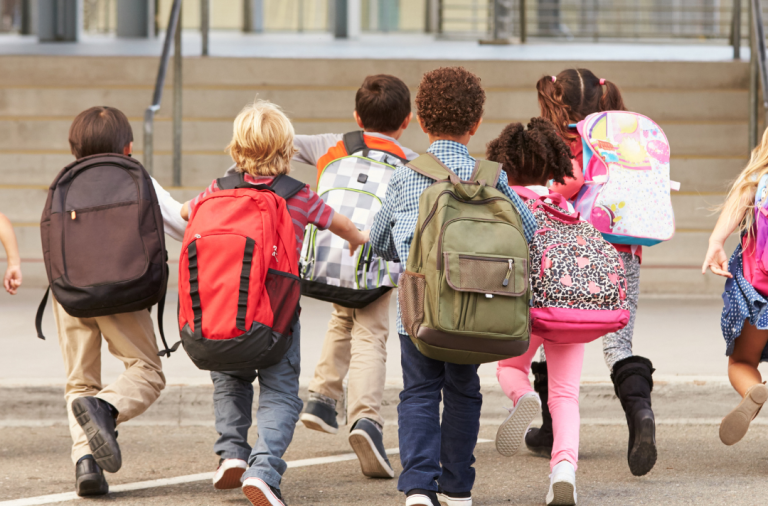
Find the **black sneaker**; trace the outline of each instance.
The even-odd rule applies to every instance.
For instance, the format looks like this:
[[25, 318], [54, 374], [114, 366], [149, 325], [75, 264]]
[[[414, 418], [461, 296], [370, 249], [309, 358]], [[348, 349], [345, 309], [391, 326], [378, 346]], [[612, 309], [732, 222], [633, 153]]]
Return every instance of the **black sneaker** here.
[[349, 437], [349, 441], [358, 458], [361, 465], [362, 472], [365, 476], [377, 478], [394, 478], [394, 472], [388, 459], [386, 453], [383, 443], [383, 437], [382, 433], [378, 427], [373, 421], [364, 418], [357, 421], [352, 428]]
[[106, 495], [109, 491], [109, 487], [102, 470], [95, 461], [92, 455], [88, 455], [81, 458], [76, 465], [76, 492], [78, 496], [83, 497]]
[[72, 402], [72, 411], [79, 425], [83, 428], [96, 463], [104, 470], [111, 473], [116, 473], [120, 469], [122, 464], [120, 448], [116, 440], [114, 409], [109, 403], [95, 397], [79, 397]]
[[331, 434], [338, 434], [337, 414], [334, 408], [328, 404], [317, 400], [309, 400], [306, 404], [304, 411], [300, 414], [300, 419], [305, 426], [310, 429]]
[[437, 495], [438, 502], [443, 506], [472, 506], [472, 501], [471, 492], [462, 492], [456, 493], [450, 492], [446, 492], [439, 488]]
[[261, 479], [252, 477], [245, 479], [242, 486], [242, 490], [244, 494], [254, 506], [287, 506], [281, 495], [280, 490], [269, 485]]
[[440, 505], [436, 492], [420, 489], [414, 489], [406, 492], [406, 501], [405, 506], [440, 506]]

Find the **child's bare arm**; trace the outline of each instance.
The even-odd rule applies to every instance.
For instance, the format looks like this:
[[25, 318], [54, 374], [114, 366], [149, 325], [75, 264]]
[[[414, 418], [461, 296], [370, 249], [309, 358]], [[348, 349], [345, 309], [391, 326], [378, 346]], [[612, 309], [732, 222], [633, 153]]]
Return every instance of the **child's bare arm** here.
[[338, 212], [334, 214], [329, 230], [348, 242], [350, 246], [350, 256], [352, 256], [358, 247], [368, 242], [369, 238], [369, 231], [363, 232], [359, 231], [352, 221]]
[[6, 216], [0, 213], [0, 240], [5, 248], [8, 266], [3, 279], [3, 285], [7, 292], [13, 295], [22, 284], [22, 276], [20, 264], [21, 262], [16, 237], [11, 223]]
[[182, 206], [180, 212], [181, 216], [185, 221], [189, 221], [189, 219], [190, 201], [186, 201]]
[[[736, 229], [744, 216], [730, 214], [724, 211], [720, 216], [710, 237], [708, 250], [702, 268], [702, 274], [706, 273], [707, 269], [720, 276], [732, 278], [732, 276], [728, 270], [728, 258], [724, 249], [724, 244], [727, 239]], [[754, 200], [754, 195], [746, 195], [742, 198], [747, 202]], [[729, 199], [739, 197], [729, 196]], [[728, 209], [727, 202], [725, 208]]]

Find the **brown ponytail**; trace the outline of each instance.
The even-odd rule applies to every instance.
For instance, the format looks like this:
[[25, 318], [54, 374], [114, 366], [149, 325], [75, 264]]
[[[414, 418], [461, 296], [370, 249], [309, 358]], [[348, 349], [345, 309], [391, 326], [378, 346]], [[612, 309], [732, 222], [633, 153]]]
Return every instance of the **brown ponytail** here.
[[605, 89], [599, 101], [600, 111], [622, 111], [626, 110], [623, 101], [621, 94], [618, 87], [608, 80], [603, 80]]
[[536, 86], [538, 93], [538, 99], [542, 117], [547, 119], [552, 122], [559, 133], [566, 140], [571, 141], [577, 138], [577, 135], [569, 131], [568, 126], [570, 119], [571, 107], [563, 102], [563, 86], [550, 76], [544, 76], [537, 82]]

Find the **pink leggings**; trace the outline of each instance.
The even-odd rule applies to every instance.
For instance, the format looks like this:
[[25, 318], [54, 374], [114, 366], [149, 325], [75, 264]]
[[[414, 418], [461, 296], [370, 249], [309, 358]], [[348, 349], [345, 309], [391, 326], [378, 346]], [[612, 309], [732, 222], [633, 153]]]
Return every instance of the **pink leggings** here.
[[548, 387], [549, 397], [548, 404], [553, 420], [554, 443], [550, 463], [551, 468], [561, 461], [566, 460], [577, 466], [578, 458], [580, 418], [579, 409], [579, 391], [585, 344], [556, 344], [546, 341], [536, 335], [531, 335], [529, 349], [524, 355], [500, 361], [497, 368], [497, 377], [503, 391], [515, 404], [522, 395], [533, 390], [529, 378], [531, 362], [540, 345], [543, 344], [548, 365]]

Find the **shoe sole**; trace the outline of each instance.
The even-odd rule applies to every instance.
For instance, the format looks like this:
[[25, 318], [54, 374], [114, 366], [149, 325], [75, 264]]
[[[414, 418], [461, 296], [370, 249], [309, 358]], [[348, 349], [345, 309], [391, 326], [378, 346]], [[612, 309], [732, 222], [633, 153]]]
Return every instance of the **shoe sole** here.
[[93, 473], [95, 474], [82, 475], [76, 482], [76, 494], [80, 497], [89, 497], [105, 495], [109, 492], [108, 484], [105, 491], [101, 489], [101, 475]]
[[534, 396], [523, 396], [514, 410], [498, 429], [496, 436], [496, 448], [499, 453], [504, 456], [509, 457], [516, 455], [524, 444], [524, 438], [532, 422], [541, 409], [541, 405]]
[[304, 426], [309, 429], [334, 435], [338, 433], [338, 427], [333, 427], [329, 425], [318, 416], [307, 413], [301, 413], [300, 419]]
[[349, 442], [353, 450], [357, 456], [361, 466], [362, 474], [372, 478], [379, 478], [390, 479], [394, 477], [394, 470], [386, 464], [378, 453], [373, 442], [368, 434], [361, 430], [355, 430], [350, 433]]
[[[254, 485], [242, 486], [242, 490], [247, 499], [251, 502], [253, 506], [284, 506], [284, 503], [277, 498], [271, 491], [265, 491]], [[274, 500], [273, 502], [268, 498], [266, 494], [269, 494]]]
[[472, 498], [452, 498], [447, 496], [443, 494], [438, 493], [437, 495], [439, 504], [442, 506], [472, 506]]
[[768, 388], [764, 385], [760, 384], [750, 388], [745, 397], [734, 410], [724, 417], [721, 423], [719, 432], [721, 441], [726, 445], [733, 445], [740, 441], [747, 433], [750, 424], [765, 402], [768, 401]]
[[221, 476], [218, 480], [214, 479], [214, 489], [219, 490], [229, 490], [239, 488], [243, 485], [241, 479], [246, 470], [241, 467], [231, 467], [223, 472]]
[[628, 462], [632, 474], [636, 476], [643, 476], [652, 470], [657, 460], [657, 451], [655, 439], [655, 422], [653, 418], [649, 416], [641, 420], [636, 429], [634, 445], [630, 452]]
[[[112, 473], [118, 472], [121, 467], [121, 458], [115, 456], [105, 438], [101, 433], [100, 430], [93, 422], [88, 411], [77, 402], [72, 402], [72, 408], [73, 414], [86, 435], [88, 443], [95, 461], [103, 470]], [[117, 441], [113, 443], [119, 447]]]
[[571, 483], [565, 482], [557, 482], [552, 485], [553, 497], [552, 501], [547, 503], [548, 506], [576, 506], [575, 493], [575, 488]]

